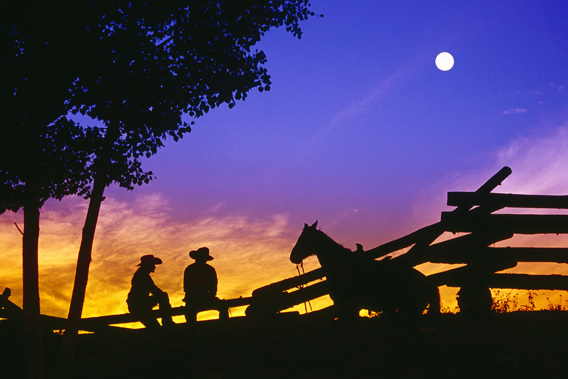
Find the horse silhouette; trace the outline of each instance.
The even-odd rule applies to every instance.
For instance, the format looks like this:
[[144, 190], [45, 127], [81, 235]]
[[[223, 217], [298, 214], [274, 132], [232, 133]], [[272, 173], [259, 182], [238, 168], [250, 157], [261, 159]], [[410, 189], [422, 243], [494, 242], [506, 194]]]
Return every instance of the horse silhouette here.
[[365, 309], [377, 312], [384, 312], [387, 316], [400, 315], [412, 317], [422, 315], [427, 308], [429, 313], [440, 313], [440, 297], [438, 288], [434, 285], [419, 271], [411, 267], [403, 267], [387, 259], [377, 261], [365, 255], [360, 247], [355, 253], [337, 243], [323, 232], [317, 229], [317, 220], [313, 225], [309, 226], [305, 223], [303, 231], [291, 252], [290, 259], [292, 263], [299, 264], [308, 256], [316, 255], [322, 267], [326, 272], [326, 276], [329, 283], [329, 294], [334, 303], [340, 318], [356, 317], [361, 309]]

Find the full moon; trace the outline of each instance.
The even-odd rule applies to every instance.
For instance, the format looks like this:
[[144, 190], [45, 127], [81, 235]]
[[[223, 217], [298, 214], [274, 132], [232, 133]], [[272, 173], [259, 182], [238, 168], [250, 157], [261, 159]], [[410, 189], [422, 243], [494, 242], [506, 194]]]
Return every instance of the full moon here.
[[438, 69], [442, 71], [446, 71], [450, 70], [453, 66], [454, 64], [454, 60], [453, 56], [449, 53], [447, 52], [443, 52], [439, 54], [438, 54], [435, 60], [435, 63]]

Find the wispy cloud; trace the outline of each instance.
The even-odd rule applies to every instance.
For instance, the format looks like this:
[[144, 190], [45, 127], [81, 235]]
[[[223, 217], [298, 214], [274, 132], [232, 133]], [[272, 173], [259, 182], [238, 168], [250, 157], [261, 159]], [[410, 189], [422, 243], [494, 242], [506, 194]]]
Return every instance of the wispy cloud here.
[[489, 158], [492, 163], [473, 172], [460, 172], [450, 173], [445, 177], [440, 179], [439, 184], [433, 186], [431, 190], [444, 198], [447, 191], [474, 191], [489, 178], [504, 166], [508, 166], [512, 169], [512, 173], [501, 185], [496, 188], [495, 192], [509, 193], [563, 195], [568, 194], [568, 153], [568, 122], [555, 128], [550, 128], [549, 132], [520, 137], [511, 141], [493, 153]]
[[512, 108], [503, 112], [503, 115], [520, 114], [528, 112], [526, 111], [528, 110], [524, 108], [520, 108], [516, 107], [517, 108]]
[[398, 87], [411, 77], [419, 68], [422, 64], [423, 58], [416, 60], [412, 60], [407, 62], [390, 75], [377, 84], [371, 91], [363, 95], [352, 104], [336, 112], [331, 119], [327, 126], [327, 130], [331, 129], [363, 114], [369, 110], [379, 100], [387, 95]]
[[568, 87], [568, 80], [564, 80], [559, 82], [554, 83], [550, 83], [550, 87], [558, 91], [565, 91]]
[[493, 98], [497, 98], [495, 99], [504, 98], [516, 98], [520, 97], [522, 98], [527, 97], [531, 97], [543, 95], [544, 91], [540, 90], [534, 90], [528, 89], [530, 90], [520, 90], [504, 92]]
[[537, 136], [528, 136], [517, 139], [499, 151], [496, 155], [497, 165], [509, 165], [513, 170], [513, 174], [503, 183], [503, 188], [511, 192], [541, 194], [568, 194], [568, 173], [566, 169], [568, 163], [568, 123], [557, 128], [553, 132]]
[[[230, 298], [250, 295], [253, 289], [296, 274], [295, 266], [288, 261], [288, 254], [296, 236], [288, 234], [288, 217], [284, 214], [277, 214], [260, 219], [252, 219], [246, 215], [227, 215], [219, 214], [198, 219], [189, 218], [181, 220], [173, 219], [169, 210], [171, 206], [161, 195], [135, 196], [132, 203], [121, 202], [109, 197], [103, 204], [97, 230], [83, 316], [122, 313], [127, 311], [125, 300], [130, 287], [130, 280], [142, 255], [153, 254], [160, 257], [164, 262], [153, 275], [156, 284], [169, 293], [173, 306], [183, 305], [182, 277], [185, 267], [192, 262], [187, 253], [204, 245], [210, 248], [219, 277], [219, 298]], [[78, 198], [69, 198], [60, 203], [54, 203], [42, 212], [40, 244], [40, 286], [42, 305], [42, 313], [64, 317], [67, 313], [74, 279], [77, 255], [85, 213], [85, 200]], [[20, 214], [5, 214], [0, 217], [0, 245], [3, 261], [0, 267], [0, 285], [13, 288], [13, 301], [21, 305], [21, 236], [13, 224], [22, 222]]]
[[[568, 173], [566, 169], [568, 165], [568, 123], [558, 127], [552, 132], [535, 136], [529, 136], [518, 138], [502, 148], [495, 153], [493, 165], [482, 169], [474, 173], [464, 173], [456, 174], [443, 185], [447, 191], [474, 191], [492, 175], [504, 166], [509, 166], [512, 170], [512, 174], [493, 192], [508, 193], [548, 195], [568, 195]], [[535, 236], [520, 236], [515, 238], [514, 244], [532, 246], [568, 246], [568, 235], [537, 235]], [[555, 210], [542, 210], [532, 209], [521, 211], [525, 213], [551, 213]], [[548, 267], [557, 270], [561, 265], [553, 265]], [[543, 271], [543, 265], [538, 266], [539, 273]], [[564, 273], [568, 275], [568, 269], [564, 268]], [[507, 212], [513, 213], [514, 209]]]

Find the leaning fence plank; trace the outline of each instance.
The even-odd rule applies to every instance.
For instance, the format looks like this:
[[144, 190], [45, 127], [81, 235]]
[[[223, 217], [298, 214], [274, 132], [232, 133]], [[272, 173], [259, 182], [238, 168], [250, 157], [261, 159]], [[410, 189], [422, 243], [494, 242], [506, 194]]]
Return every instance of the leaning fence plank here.
[[472, 204], [476, 205], [503, 208], [507, 207], [520, 208], [537, 208], [560, 209], [568, 209], [568, 196], [538, 195], [513, 194], [493, 193], [483, 194], [472, 192], [448, 192], [447, 199], [447, 204], [451, 206], [459, 206], [463, 204]]
[[434, 251], [428, 251], [429, 262], [433, 263], [462, 264], [471, 263], [482, 258], [499, 260], [501, 259], [519, 262], [543, 262], [568, 263], [568, 248], [545, 248], [523, 247], [495, 247], [473, 248], [465, 247], [462, 249], [456, 249], [448, 247], [438, 248]]
[[253, 300], [249, 309], [247, 309], [247, 315], [272, 315], [297, 305], [307, 302], [311, 300], [328, 294], [329, 290], [327, 281], [323, 281], [316, 283], [291, 292], [267, 293], [261, 293], [261, 295], [253, 296]]
[[[414, 266], [427, 261], [423, 255], [424, 250], [447, 230], [444, 220], [443, 221], [422, 229], [423, 233], [418, 239], [408, 246], [413, 245], [407, 253], [396, 258], [399, 264], [404, 264]], [[505, 166], [495, 174], [474, 192], [478, 194], [484, 194], [489, 193], [498, 186], [513, 172], [509, 167]], [[469, 211], [475, 204], [465, 202], [451, 212], [454, 214], [463, 214]], [[486, 213], [490, 213], [495, 210], [492, 208], [480, 208]], [[376, 254], [372, 255], [376, 258]]]
[[543, 234], [550, 233], [559, 234], [568, 233], [568, 215], [552, 215], [510, 214], [496, 214], [484, 215], [462, 214], [455, 214], [451, 212], [442, 212], [442, 220], [446, 225], [449, 232], [473, 232], [485, 230], [497, 230], [521, 234]]
[[286, 279], [255, 289], [252, 293], [253, 297], [261, 295], [269, 294], [278, 293], [291, 289], [302, 286], [308, 283], [325, 277], [325, 272], [322, 268], [318, 268], [318, 269], [310, 271], [304, 274], [294, 277]]

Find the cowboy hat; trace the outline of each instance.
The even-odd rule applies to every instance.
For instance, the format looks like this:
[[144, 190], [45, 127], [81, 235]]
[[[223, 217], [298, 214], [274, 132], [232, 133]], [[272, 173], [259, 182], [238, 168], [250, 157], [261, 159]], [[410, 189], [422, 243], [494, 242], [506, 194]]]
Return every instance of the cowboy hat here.
[[140, 260], [141, 262], [136, 266], [149, 265], [155, 265], [162, 264], [162, 260], [159, 258], [155, 257], [152, 255], [145, 255], [141, 257]]
[[209, 261], [215, 259], [209, 255], [209, 249], [206, 247], [201, 247], [201, 248], [189, 252], [190, 259], [191, 258], [195, 260], [204, 260]]

